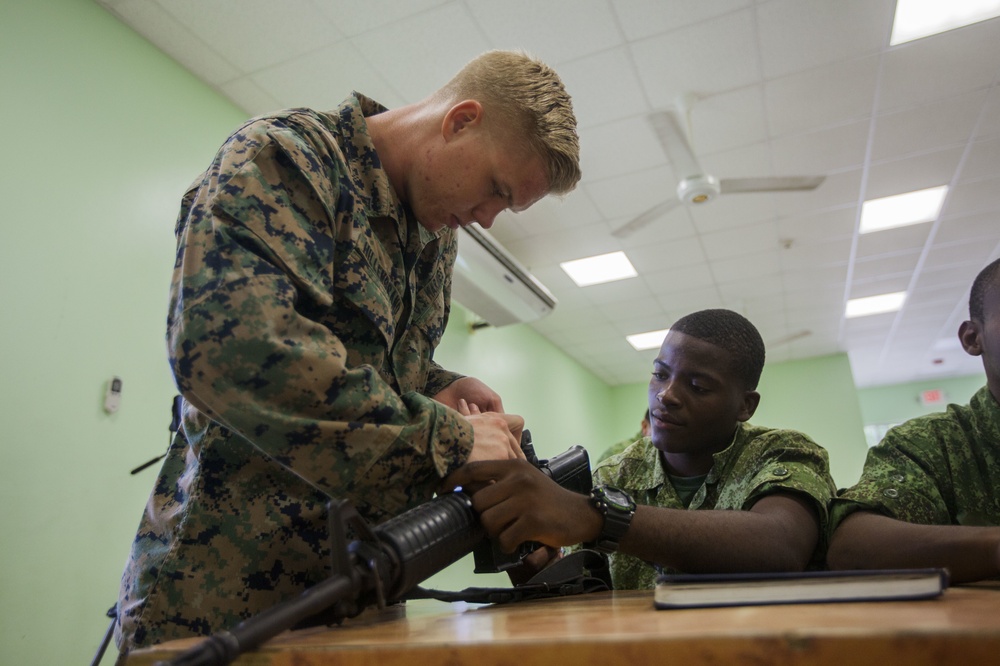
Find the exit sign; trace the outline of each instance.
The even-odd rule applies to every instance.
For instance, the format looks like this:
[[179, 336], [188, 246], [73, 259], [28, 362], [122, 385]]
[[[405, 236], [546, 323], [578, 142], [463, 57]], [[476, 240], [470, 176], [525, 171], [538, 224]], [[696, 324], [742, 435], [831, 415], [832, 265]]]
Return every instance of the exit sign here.
[[935, 406], [944, 404], [946, 399], [943, 390], [939, 389], [929, 389], [921, 392], [920, 396], [922, 405], [927, 406]]

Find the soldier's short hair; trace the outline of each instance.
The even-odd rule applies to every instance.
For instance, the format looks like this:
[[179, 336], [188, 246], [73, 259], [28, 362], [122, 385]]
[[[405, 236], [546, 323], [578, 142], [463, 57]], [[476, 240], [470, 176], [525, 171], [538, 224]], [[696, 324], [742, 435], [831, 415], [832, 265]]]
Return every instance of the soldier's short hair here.
[[750, 390], [756, 389], [765, 361], [765, 345], [756, 327], [747, 319], [738, 313], [724, 309], [708, 309], [689, 314], [679, 319], [670, 327], [671, 331], [682, 333], [710, 343], [729, 352], [732, 358], [733, 370], [739, 380]]
[[991, 288], [1000, 288], [1000, 259], [997, 259], [982, 269], [975, 279], [970, 292], [969, 307], [970, 319], [980, 323], [984, 322], [984, 314], [983, 310], [986, 292]]
[[439, 99], [456, 102], [466, 99], [476, 99], [506, 127], [525, 140], [527, 147], [543, 159], [548, 177], [549, 190], [557, 195], [570, 192], [581, 178], [579, 159], [579, 139], [570, 97], [557, 73], [542, 62], [522, 52], [494, 50], [484, 53], [468, 63], [436, 95]]

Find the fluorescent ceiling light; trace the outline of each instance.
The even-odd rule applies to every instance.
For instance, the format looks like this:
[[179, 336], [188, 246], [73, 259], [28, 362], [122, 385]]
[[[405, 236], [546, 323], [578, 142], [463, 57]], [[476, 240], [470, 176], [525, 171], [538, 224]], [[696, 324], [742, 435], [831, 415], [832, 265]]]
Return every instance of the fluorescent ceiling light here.
[[620, 251], [561, 263], [561, 267], [577, 285], [582, 287], [634, 277], [638, 275], [636, 271], [626, 256], [624, 252]]
[[1000, 0], [897, 0], [890, 45], [899, 44], [1000, 16]]
[[939, 186], [931, 188], [865, 201], [862, 207], [860, 230], [861, 234], [931, 221], [937, 218], [948, 190], [948, 186]]
[[895, 292], [874, 296], [849, 300], [846, 307], [845, 314], [846, 318], [851, 318], [891, 312], [899, 310], [902, 306], [906, 297], [906, 292]]
[[625, 336], [631, 346], [638, 351], [641, 351], [649, 349], [658, 348], [662, 345], [664, 339], [669, 331], [669, 329], [659, 330]]

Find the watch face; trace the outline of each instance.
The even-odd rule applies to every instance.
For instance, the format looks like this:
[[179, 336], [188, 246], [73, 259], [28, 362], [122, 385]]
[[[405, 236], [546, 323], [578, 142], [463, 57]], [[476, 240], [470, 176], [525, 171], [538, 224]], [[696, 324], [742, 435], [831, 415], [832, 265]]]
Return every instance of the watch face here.
[[629, 496], [621, 490], [612, 487], [604, 486], [604, 496], [608, 504], [622, 511], [630, 511], [634, 510], [634, 504]]

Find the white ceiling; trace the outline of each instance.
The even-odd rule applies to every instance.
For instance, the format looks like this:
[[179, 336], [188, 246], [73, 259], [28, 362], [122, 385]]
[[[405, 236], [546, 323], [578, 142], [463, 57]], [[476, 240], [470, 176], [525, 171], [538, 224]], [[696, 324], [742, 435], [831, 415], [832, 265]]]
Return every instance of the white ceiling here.
[[[491, 233], [558, 297], [555, 313], [530, 326], [610, 384], [646, 381], [655, 351], [635, 352], [623, 336], [660, 328], [692, 310], [724, 306], [741, 312], [757, 325], [768, 344], [769, 363], [847, 351], [859, 387], [981, 372], [982, 364], [959, 348], [955, 331], [966, 316], [969, 284], [983, 265], [1000, 254], [1000, 18], [895, 47], [888, 47], [894, 0], [234, 0], [97, 0], [103, 6], [251, 115], [291, 106], [332, 108], [355, 89], [393, 107], [420, 100], [484, 49], [524, 49], [556, 67], [573, 97], [581, 134], [583, 181], [566, 199], [546, 199], [524, 214], [501, 216]], [[651, 111], [668, 107], [682, 92], [698, 95], [691, 112], [692, 142], [705, 168], [719, 177], [826, 174], [827, 181], [812, 193], [730, 194], [696, 210], [677, 208], [652, 225], [621, 241], [609, 232], [673, 193], [677, 180], [646, 118]], [[940, 217], [932, 223], [858, 236], [858, 220], [863, 200], [944, 184], [952, 186]], [[641, 274], [637, 278], [579, 289], [558, 267], [560, 261], [623, 249]], [[847, 320], [843, 315], [846, 299], [900, 290], [910, 291], [901, 312]]]

